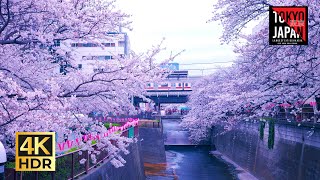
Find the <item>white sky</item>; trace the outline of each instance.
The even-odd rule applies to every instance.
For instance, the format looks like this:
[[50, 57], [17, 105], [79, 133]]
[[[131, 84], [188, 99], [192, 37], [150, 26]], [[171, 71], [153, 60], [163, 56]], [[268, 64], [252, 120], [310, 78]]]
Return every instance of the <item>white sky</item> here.
[[[131, 18], [133, 31], [123, 30], [128, 32], [132, 49], [136, 52], [144, 52], [151, 47], [160, 43], [163, 38], [165, 38], [164, 47], [166, 47], [166, 51], [161, 53], [158, 57], [159, 59], [163, 59], [169, 56], [171, 52], [176, 53], [185, 50], [183, 54], [176, 58], [174, 62], [177, 62], [181, 64], [198, 63], [203, 63], [226, 62], [233, 61], [236, 57], [231, 46], [221, 44], [219, 39], [222, 34], [222, 27], [216, 22], [206, 23], [212, 16], [214, 0], [136, 0], [117, 0], [118, 7], [124, 12], [133, 16]], [[230, 63], [217, 63], [210, 65], [180, 65], [180, 69], [205, 69], [220, 66], [230, 65]], [[201, 70], [189, 71], [194, 75], [201, 74]], [[205, 70], [203, 74], [207, 74], [213, 71]]]

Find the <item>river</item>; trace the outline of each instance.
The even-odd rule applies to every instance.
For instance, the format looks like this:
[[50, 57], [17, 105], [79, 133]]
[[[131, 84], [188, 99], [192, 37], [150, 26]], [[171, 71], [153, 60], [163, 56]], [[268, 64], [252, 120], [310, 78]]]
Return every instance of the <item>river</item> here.
[[210, 150], [210, 146], [166, 146], [166, 153], [167, 163], [159, 164], [145, 164], [146, 175], [148, 180], [230, 180], [235, 179], [231, 172], [230, 168], [226, 164], [215, 157], [209, 154]]

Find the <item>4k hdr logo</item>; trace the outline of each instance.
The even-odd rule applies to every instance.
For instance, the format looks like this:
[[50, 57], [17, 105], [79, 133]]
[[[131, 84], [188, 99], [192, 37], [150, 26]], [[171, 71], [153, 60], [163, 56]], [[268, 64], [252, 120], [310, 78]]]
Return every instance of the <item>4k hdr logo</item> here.
[[55, 132], [17, 132], [16, 135], [16, 171], [55, 171]]

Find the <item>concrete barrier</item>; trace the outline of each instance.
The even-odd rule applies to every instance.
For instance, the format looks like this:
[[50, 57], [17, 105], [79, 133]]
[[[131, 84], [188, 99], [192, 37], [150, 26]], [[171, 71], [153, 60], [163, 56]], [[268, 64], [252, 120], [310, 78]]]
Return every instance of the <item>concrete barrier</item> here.
[[142, 160], [140, 150], [141, 152], [141, 146], [139, 140], [137, 143], [133, 143], [129, 146], [128, 150], [131, 152], [127, 155], [122, 154], [122, 156], [125, 160], [126, 161], [125, 166], [117, 168], [116, 168], [108, 161], [99, 166], [91, 171], [87, 174], [78, 178], [81, 180], [145, 180], [146, 178], [144, 173], [144, 169], [143, 162]]
[[143, 159], [144, 162], [151, 163], [164, 163], [166, 162], [166, 158], [165, 151], [163, 134], [162, 133], [161, 128], [146, 128], [140, 127], [139, 130], [139, 135], [141, 143], [141, 152]]
[[282, 179], [299, 180], [306, 179], [310, 180], [315, 179], [319, 179], [320, 175], [320, 130], [306, 127], [302, 127], [280, 124], [275, 124], [274, 143], [273, 149], [268, 147], [269, 129], [268, 123], [267, 122], [263, 133], [264, 135], [262, 141], [260, 138], [259, 123], [246, 122], [239, 125], [234, 129], [221, 135], [224, 127], [214, 127], [212, 133], [212, 145], [221, 153], [258, 178], [263, 180]]

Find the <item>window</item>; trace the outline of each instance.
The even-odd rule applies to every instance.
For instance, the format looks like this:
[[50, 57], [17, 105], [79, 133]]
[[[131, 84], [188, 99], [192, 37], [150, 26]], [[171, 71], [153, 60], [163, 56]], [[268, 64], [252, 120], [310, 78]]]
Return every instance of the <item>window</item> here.
[[92, 71], [96, 72], [103, 72], [105, 70], [102, 68], [97, 68]]
[[94, 43], [71, 43], [71, 47], [98, 47], [98, 44]]
[[54, 46], [60, 46], [60, 40], [54, 40]]
[[108, 60], [113, 59], [113, 57], [109, 55], [105, 56], [82, 56], [82, 59], [85, 60]]
[[123, 41], [119, 41], [118, 44], [119, 47], [124, 47], [125, 46], [125, 42]]
[[95, 43], [86, 43], [86, 47], [96, 47], [99, 46]]
[[108, 47], [115, 47], [115, 43], [101, 43], [103, 46]]
[[82, 64], [78, 64], [78, 69], [82, 69]]
[[111, 56], [105, 56], [105, 60], [109, 60], [114, 58]]
[[62, 66], [60, 66], [60, 73], [63, 73], [64, 71], [64, 67]]
[[90, 44], [89, 47], [96, 47], [98, 46], [94, 43], [88, 43]]
[[160, 87], [169, 87], [169, 83], [161, 83]]
[[67, 72], [67, 67], [70, 67], [70, 65], [66, 64], [61, 64], [60, 67], [60, 73], [64, 75], [66, 75], [68, 71]]

